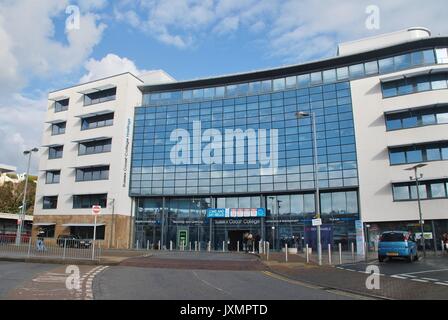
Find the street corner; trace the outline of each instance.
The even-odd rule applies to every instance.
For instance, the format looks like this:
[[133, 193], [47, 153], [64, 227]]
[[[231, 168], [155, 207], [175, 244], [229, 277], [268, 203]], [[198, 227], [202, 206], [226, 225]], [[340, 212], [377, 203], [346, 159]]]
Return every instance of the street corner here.
[[9, 292], [6, 299], [17, 300], [90, 300], [94, 299], [92, 290], [94, 277], [99, 273], [108, 268], [108, 266], [70, 265], [64, 265], [38, 274], [29, 280]]

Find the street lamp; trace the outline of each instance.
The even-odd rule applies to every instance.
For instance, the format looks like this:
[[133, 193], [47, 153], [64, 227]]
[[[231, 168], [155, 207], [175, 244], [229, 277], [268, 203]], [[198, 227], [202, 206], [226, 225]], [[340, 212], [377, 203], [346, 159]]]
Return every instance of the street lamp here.
[[[427, 166], [427, 164], [418, 164], [414, 166], [406, 169], [404, 170], [409, 171], [414, 171], [415, 178], [414, 179], [411, 175], [410, 179], [413, 180], [415, 179], [416, 183], [416, 188], [418, 204], [419, 215], [421, 234], [421, 242], [423, 249], [423, 255], [426, 259], [426, 252], [424, 234], [423, 220], [422, 216], [421, 203], [419, 186], [419, 182], [418, 169]], [[422, 173], [421, 175], [420, 173], [420, 178], [423, 177]]]
[[[316, 193], [315, 203], [316, 211], [316, 219], [320, 219], [320, 195], [318, 175], [317, 145], [316, 121], [316, 114], [313, 112], [297, 112], [295, 116], [299, 119], [310, 117], [312, 124], [313, 148], [313, 153], [314, 155], [313, 160], [314, 174]], [[319, 265], [322, 265], [322, 258], [321, 235], [321, 226], [317, 224], [317, 241], [318, 261]]]
[[16, 245], [20, 245], [21, 243], [21, 237], [23, 226], [23, 222], [25, 218], [26, 208], [26, 199], [28, 180], [29, 172], [30, 168], [31, 156], [33, 152], [38, 152], [38, 148], [32, 148], [34, 149], [27, 150], [22, 153], [26, 156], [27, 154], [28, 156], [27, 170], [26, 172], [25, 183], [22, 202], [20, 218], [20, 224], [19, 222], [17, 228], [16, 241]]

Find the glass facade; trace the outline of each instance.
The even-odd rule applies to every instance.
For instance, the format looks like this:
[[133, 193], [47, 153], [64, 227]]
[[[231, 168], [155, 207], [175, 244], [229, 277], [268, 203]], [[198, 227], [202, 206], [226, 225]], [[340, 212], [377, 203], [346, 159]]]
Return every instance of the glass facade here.
[[[287, 244], [300, 250], [305, 242], [315, 243], [316, 231], [310, 224], [315, 215], [315, 181], [312, 122], [310, 117], [298, 118], [297, 112], [314, 113], [316, 122], [317, 156], [317, 172], [321, 194], [323, 240], [329, 243], [339, 242], [346, 246], [355, 239], [354, 220], [359, 218], [357, 193], [358, 181], [352, 107], [349, 81], [297, 89], [290, 89], [297, 81], [291, 77], [268, 82], [260, 81], [259, 89], [272, 90], [271, 84], [276, 92], [248, 95], [235, 98], [209, 98], [189, 103], [148, 104], [135, 109], [130, 195], [137, 198], [135, 234], [140, 246], [159, 246], [181, 248], [182, 240], [205, 249], [210, 241], [213, 249], [235, 249], [238, 243], [243, 250], [243, 234], [249, 232], [257, 238], [269, 241], [275, 250]], [[266, 208], [266, 218], [208, 219], [206, 208]], [[182, 163], [177, 162], [173, 155], [178, 155], [180, 138], [186, 141]], [[244, 134], [239, 146], [235, 135], [229, 141], [227, 132]], [[324, 78], [332, 77], [331, 73], [324, 73]], [[237, 93], [239, 87], [229, 87]], [[199, 93], [193, 90], [191, 98]], [[260, 161], [264, 157], [270, 161]]]

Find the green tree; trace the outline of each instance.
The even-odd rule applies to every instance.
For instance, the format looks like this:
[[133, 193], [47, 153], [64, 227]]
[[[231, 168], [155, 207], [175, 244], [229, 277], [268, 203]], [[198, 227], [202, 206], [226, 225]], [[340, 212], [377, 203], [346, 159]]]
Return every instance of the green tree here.
[[[0, 212], [9, 213], [18, 213], [21, 211], [20, 206], [22, 205], [23, 195], [25, 185], [25, 181], [21, 181], [20, 183], [7, 182], [2, 186], [0, 186]], [[33, 214], [36, 189], [36, 177], [32, 176], [28, 176], [28, 181], [26, 203], [26, 214]]]

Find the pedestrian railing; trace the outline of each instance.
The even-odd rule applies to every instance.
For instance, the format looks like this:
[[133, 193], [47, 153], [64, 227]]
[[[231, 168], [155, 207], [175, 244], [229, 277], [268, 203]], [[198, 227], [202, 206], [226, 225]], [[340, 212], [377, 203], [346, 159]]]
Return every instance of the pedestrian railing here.
[[64, 239], [40, 238], [22, 237], [20, 242], [16, 241], [16, 235], [0, 235], [0, 257], [7, 258], [18, 258], [22, 257], [27, 258], [42, 258], [80, 260], [92, 260], [99, 261], [101, 254], [101, 241], [95, 241], [95, 243], [90, 239]]

